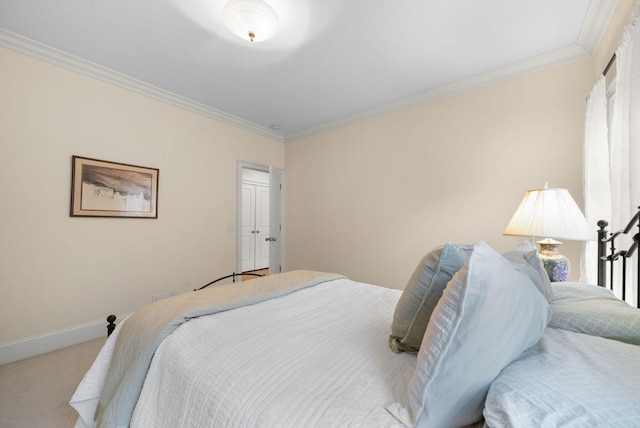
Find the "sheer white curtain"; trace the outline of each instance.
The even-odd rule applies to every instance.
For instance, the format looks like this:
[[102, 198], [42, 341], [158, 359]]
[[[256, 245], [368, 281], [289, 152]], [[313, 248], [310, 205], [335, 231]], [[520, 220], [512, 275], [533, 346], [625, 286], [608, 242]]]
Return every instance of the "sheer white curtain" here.
[[610, 153], [611, 200], [613, 211], [612, 223], [622, 226], [628, 221], [640, 203], [640, 177], [638, 169], [640, 164], [640, 29], [637, 24], [640, 5], [639, 1], [630, 24], [625, 30], [623, 39], [616, 53], [617, 59], [616, 93], [613, 108], [611, 128]]
[[[591, 91], [587, 102], [585, 122], [584, 184], [585, 208], [584, 212], [589, 224], [595, 225], [600, 219], [611, 219], [611, 188], [609, 168], [608, 114], [607, 112], [608, 102], [605, 76], [601, 76]], [[597, 283], [597, 266], [594, 262], [597, 258], [597, 243], [593, 241], [586, 241], [581, 263], [581, 282]]]
[[[603, 135], [607, 134], [606, 127], [607, 119], [606, 104], [603, 115], [602, 108], [603, 78], [599, 79], [593, 89], [587, 105], [585, 140], [585, 209], [588, 220], [593, 223], [601, 218], [610, 219], [609, 230], [615, 231], [623, 228], [640, 205], [640, 29], [638, 22], [640, 11], [640, 0], [636, 4], [631, 23], [625, 29], [624, 34], [616, 53], [616, 62], [615, 97], [608, 136], [608, 154], [602, 149]], [[592, 283], [596, 283], [595, 268], [585, 266], [594, 263], [595, 258], [591, 253], [594, 244], [590, 243], [586, 245], [582, 271], [584, 275], [582, 279]], [[597, 180], [608, 181], [609, 192], [597, 190], [604, 184], [596, 184]], [[635, 291], [627, 294], [627, 301], [636, 301]], [[635, 276], [636, 269], [628, 263], [627, 268], [629, 274]], [[624, 249], [629, 242], [621, 242], [618, 249]], [[620, 290], [614, 287], [616, 294], [620, 295]], [[608, 168], [604, 164], [607, 158], [609, 162]], [[610, 213], [607, 218], [607, 209]]]

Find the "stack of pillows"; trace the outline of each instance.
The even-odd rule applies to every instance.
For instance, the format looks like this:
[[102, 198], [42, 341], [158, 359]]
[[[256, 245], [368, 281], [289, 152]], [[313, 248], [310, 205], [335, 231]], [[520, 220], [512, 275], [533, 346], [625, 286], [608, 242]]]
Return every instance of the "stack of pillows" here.
[[472, 245], [444, 244], [425, 256], [410, 279], [396, 307], [389, 340], [390, 348], [396, 352], [418, 352], [416, 370], [409, 385], [409, 403], [393, 403], [386, 409], [406, 425], [432, 427], [465, 426], [481, 420], [486, 395], [491, 383], [501, 370], [538, 341], [547, 325], [552, 289], [547, 275], [538, 257], [535, 245], [529, 240], [516, 249], [501, 256], [482, 241]]

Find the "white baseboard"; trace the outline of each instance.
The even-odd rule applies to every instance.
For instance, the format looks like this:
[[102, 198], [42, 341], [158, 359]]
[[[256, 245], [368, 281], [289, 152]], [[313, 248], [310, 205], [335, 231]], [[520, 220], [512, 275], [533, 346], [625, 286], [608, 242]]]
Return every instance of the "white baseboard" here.
[[[106, 320], [101, 320], [41, 335], [2, 344], [0, 344], [0, 365], [10, 363], [41, 354], [107, 336], [107, 324]], [[119, 315], [116, 322], [125, 319], [127, 315]]]

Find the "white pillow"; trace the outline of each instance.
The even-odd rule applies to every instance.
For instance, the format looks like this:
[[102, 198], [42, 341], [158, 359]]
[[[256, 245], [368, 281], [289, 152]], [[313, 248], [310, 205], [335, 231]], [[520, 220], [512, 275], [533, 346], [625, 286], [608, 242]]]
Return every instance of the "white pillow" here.
[[551, 301], [553, 297], [553, 289], [547, 272], [542, 262], [539, 258], [537, 246], [532, 240], [526, 240], [514, 250], [503, 254], [503, 257], [509, 261], [513, 267], [528, 275], [538, 289], [545, 297], [547, 301]]
[[603, 338], [547, 327], [541, 340], [503, 370], [491, 386], [486, 400], [484, 414], [486, 425], [493, 428], [566, 427], [640, 427], [640, 401], [637, 396], [640, 383], [640, 347]]
[[[418, 356], [416, 371], [409, 385], [409, 400], [408, 413], [411, 423], [418, 427], [456, 427], [469, 425], [481, 419], [485, 397], [491, 383], [503, 368], [538, 341], [547, 324], [548, 303], [526, 274], [512, 268], [506, 260], [482, 241], [475, 245], [470, 259], [448, 284], [429, 322]], [[387, 409], [399, 419], [405, 421], [407, 413], [397, 405]]]
[[609, 289], [591, 284], [562, 282], [564, 283], [554, 283], [554, 298], [550, 304], [552, 315], [548, 326], [612, 339], [640, 346], [640, 310], [629, 305], [615, 296]]

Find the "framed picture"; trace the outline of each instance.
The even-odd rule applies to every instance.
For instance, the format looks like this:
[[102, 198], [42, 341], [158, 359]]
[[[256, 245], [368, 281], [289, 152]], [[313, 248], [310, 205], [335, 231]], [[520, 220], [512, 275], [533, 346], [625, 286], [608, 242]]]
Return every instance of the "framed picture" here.
[[157, 200], [159, 169], [98, 160], [76, 156], [72, 156], [72, 171], [71, 216], [100, 217], [153, 218], [157, 218]]

